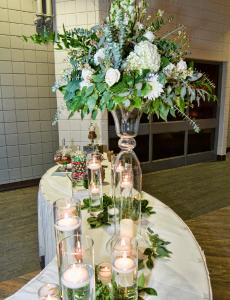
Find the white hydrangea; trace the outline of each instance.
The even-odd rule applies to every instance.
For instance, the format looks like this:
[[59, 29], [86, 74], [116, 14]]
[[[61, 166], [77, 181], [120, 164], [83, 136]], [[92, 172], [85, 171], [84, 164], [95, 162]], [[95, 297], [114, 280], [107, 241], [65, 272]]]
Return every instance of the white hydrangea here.
[[93, 85], [93, 83], [92, 83], [88, 80], [82, 80], [84, 81], [80, 82], [80, 90], [82, 90], [84, 86], [87, 86], [88, 87]]
[[165, 73], [165, 75], [170, 77], [173, 71], [175, 72], [176, 68], [176, 66], [174, 64], [170, 63], [170, 64], [166, 66], [163, 70], [163, 73]]
[[130, 70], [139, 70], [142, 75], [142, 69], [150, 69], [150, 71], [152, 71], [157, 72], [160, 68], [161, 61], [161, 57], [155, 44], [154, 46], [150, 41], [141, 41], [139, 44], [135, 45], [134, 51], [131, 52], [128, 56], [124, 65], [125, 69]]
[[181, 59], [180, 62], [178, 62], [176, 67], [178, 72], [181, 72], [179, 71], [183, 72], [187, 71], [187, 66], [186, 62]]
[[85, 80], [91, 81], [89, 80], [91, 79], [93, 74], [95, 71], [94, 69], [90, 68], [86, 69], [83, 69], [82, 72], [82, 78]]
[[147, 80], [146, 81], [151, 85], [152, 89], [148, 94], [144, 96], [144, 98], [148, 98], [150, 100], [154, 100], [160, 96], [163, 91], [164, 93], [163, 86], [158, 80], [158, 75], [156, 74], [154, 75]]
[[104, 54], [105, 48], [100, 48], [99, 51], [98, 49], [94, 55], [94, 61], [95, 65], [99, 65], [100, 63], [98, 60], [99, 57], [102, 61], [105, 57], [105, 52]]

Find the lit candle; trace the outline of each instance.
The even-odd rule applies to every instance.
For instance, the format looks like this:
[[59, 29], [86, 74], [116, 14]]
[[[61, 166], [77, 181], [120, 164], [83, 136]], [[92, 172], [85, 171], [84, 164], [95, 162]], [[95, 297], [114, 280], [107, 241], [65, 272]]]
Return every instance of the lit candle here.
[[133, 238], [134, 236], [133, 220], [129, 219], [122, 219], [120, 223], [120, 236], [122, 237], [126, 237]]
[[76, 253], [75, 258], [79, 261], [83, 260], [82, 259], [82, 249], [80, 245], [80, 243], [81, 242], [77, 241], [77, 245], [75, 249]]
[[60, 298], [50, 295], [49, 295], [43, 299], [47, 300], [60, 300]]
[[101, 268], [99, 272], [98, 278], [101, 280], [102, 278], [102, 280], [105, 279], [110, 279], [111, 275], [111, 268], [107, 267], [103, 267], [105, 268]]
[[93, 183], [91, 188], [91, 192], [92, 194], [96, 194], [100, 192], [100, 190], [96, 184], [94, 183]]
[[121, 187], [126, 188], [131, 188], [132, 186], [132, 184], [128, 175], [125, 175], [123, 179], [122, 178]]
[[93, 170], [98, 169], [101, 167], [100, 163], [98, 163], [95, 159], [94, 157], [92, 161], [92, 162], [88, 164], [88, 168]]
[[58, 220], [57, 224], [54, 224], [55, 227], [60, 231], [71, 231], [77, 229], [81, 224], [81, 220], [79, 223], [77, 218], [71, 217], [68, 216], [68, 213], [65, 213], [63, 218], [59, 220]]
[[88, 279], [88, 272], [86, 268], [80, 265], [76, 265], [74, 264], [67, 269], [66, 269], [62, 275], [62, 276], [61, 280], [63, 285], [68, 288], [75, 289], [80, 288], [88, 284], [89, 283], [91, 278]]
[[132, 272], [136, 267], [133, 259], [128, 257], [127, 256], [126, 252], [124, 252], [123, 257], [122, 257], [115, 259], [114, 263], [115, 269], [118, 273], [121, 273], [126, 274]]
[[116, 172], [121, 172], [125, 169], [124, 168], [121, 164], [121, 162], [120, 162], [116, 170]]

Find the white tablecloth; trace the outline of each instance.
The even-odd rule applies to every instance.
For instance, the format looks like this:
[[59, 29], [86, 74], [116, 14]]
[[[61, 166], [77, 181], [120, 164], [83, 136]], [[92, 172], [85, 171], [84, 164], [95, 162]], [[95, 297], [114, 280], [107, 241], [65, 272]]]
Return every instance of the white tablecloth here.
[[[162, 258], [155, 261], [154, 268], [151, 273], [147, 274], [148, 286], [155, 288], [159, 296], [146, 296], [145, 299], [174, 300], [194, 300], [207, 299], [212, 300], [212, 293], [209, 275], [204, 254], [187, 225], [167, 206], [147, 193], [145, 198], [149, 200], [156, 213], [143, 222], [143, 227], [149, 226], [162, 238], [172, 243], [167, 248], [174, 253], [168, 258]], [[71, 190], [71, 186], [68, 178], [58, 177], [51, 176], [56, 167], [52, 167], [43, 177], [40, 183], [38, 198], [38, 208], [39, 254], [44, 255], [47, 267], [36, 277], [14, 295], [7, 299], [16, 300], [37, 300], [37, 291], [44, 283], [58, 283], [56, 259], [54, 258], [55, 254], [55, 244], [53, 224], [53, 220], [52, 203], [56, 200], [63, 197], [70, 196]], [[106, 251], [106, 243], [113, 234], [113, 228], [108, 226], [103, 228], [91, 229], [87, 223], [88, 212], [82, 210], [83, 228], [83, 234], [91, 236], [94, 240], [95, 244], [95, 263], [97, 264], [103, 261], [109, 261], [110, 258]], [[110, 180], [110, 168], [106, 168], [106, 174], [105, 183], [103, 191], [109, 193], [110, 187], [108, 183]]]

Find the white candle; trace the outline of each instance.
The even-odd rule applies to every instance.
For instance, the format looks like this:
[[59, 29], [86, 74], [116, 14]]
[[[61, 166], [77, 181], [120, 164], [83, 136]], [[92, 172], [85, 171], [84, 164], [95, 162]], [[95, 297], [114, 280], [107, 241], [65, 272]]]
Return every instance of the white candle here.
[[46, 14], [48, 15], [52, 15], [52, 4], [51, 0], [46, 0]]
[[119, 209], [117, 208], [112, 208], [108, 210], [108, 213], [111, 215], [115, 215], [119, 214]]
[[88, 168], [93, 170], [98, 169], [101, 167], [100, 163], [99, 163], [96, 161], [95, 160], [94, 158], [92, 162], [88, 164]]
[[79, 223], [77, 219], [73, 217], [69, 217], [67, 212], [66, 214], [65, 212], [64, 218], [58, 220], [57, 224], [54, 224], [55, 227], [60, 231], [71, 231], [77, 229], [81, 224], [81, 220]]
[[132, 272], [136, 267], [133, 259], [127, 257], [126, 252], [124, 252], [123, 256], [124, 257], [115, 259], [114, 264], [114, 269], [119, 273], [127, 274], [128, 273]]
[[120, 162], [116, 170], [116, 172], [121, 172], [125, 169], [124, 168], [121, 164]]
[[130, 180], [128, 175], [124, 175], [126, 176], [122, 179], [121, 186], [121, 187], [126, 188], [131, 188], [132, 186], [132, 184]]
[[111, 268], [107, 267], [103, 267], [105, 268], [101, 268], [99, 272], [99, 276], [98, 274], [99, 279], [109, 279], [111, 276]]
[[61, 280], [64, 286], [68, 288], [75, 289], [80, 288], [88, 284], [89, 283], [91, 278], [87, 279], [88, 277], [88, 272], [86, 268], [80, 265], [80, 266], [74, 264], [68, 268], [62, 275], [62, 276]]
[[100, 190], [97, 185], [96, 186], [93, 182], [91, 189], [91, 192], [92, 194], [96, 194], [100, 192]]
[[126, 237], [133, 238], [134, 236], [133, 220], [129, 219], [122, 219], [120, 223], [120, 236], [122, 237]]
[[60, 298], [50, 295], [49, 295], [43, 299], [47, 300], [60, 300]]

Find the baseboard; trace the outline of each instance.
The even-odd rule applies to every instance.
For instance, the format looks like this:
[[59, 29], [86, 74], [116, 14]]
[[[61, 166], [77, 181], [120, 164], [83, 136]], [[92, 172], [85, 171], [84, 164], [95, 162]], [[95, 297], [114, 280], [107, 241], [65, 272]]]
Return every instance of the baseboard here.
[[217, 155], [217, 161], [225, 161], [226, 159], [226, 155]]
[[15, 182], [4, 184], [0, 184], [0, 192], [5, 191], [16, 189], [17, 189], [33, 186], [39, 185], [40, 179], [41, 178], [36, 178], [38, 179], [27, 180], [23, 181]]
[[227, 147], [226, 152], [230, 152], [230, 147]]

